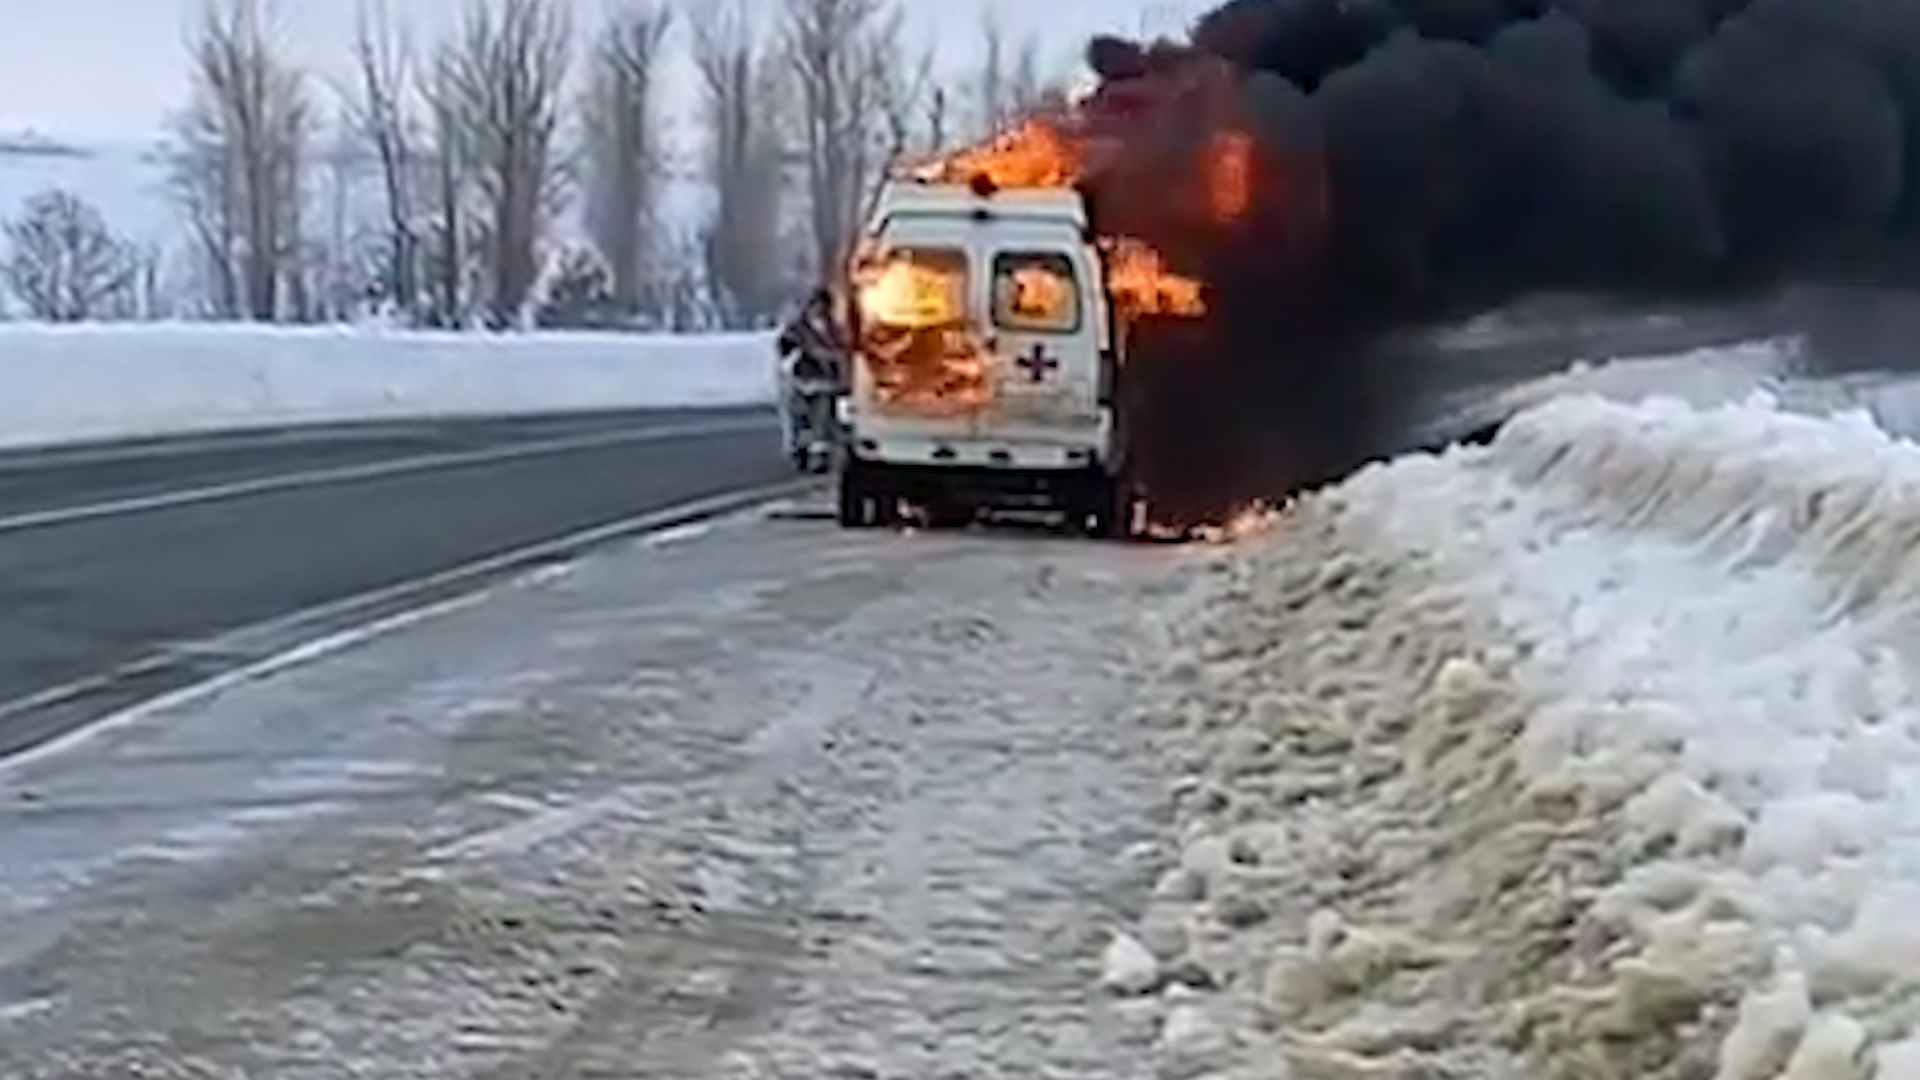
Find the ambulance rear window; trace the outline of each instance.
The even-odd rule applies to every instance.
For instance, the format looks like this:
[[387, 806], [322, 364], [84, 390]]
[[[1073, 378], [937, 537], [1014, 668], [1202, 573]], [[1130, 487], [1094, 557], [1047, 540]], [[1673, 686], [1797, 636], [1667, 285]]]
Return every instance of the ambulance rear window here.
[[1072, 261], [1057, 252], [1012, 252], [1000, 252], [993, 261], [993, 317], [997, 326], [1009, 331], [1069, 334], [1080, 330], [1082, 318], [1079, 287]]
[[863, 317], [877, 324], [898, 329], [922, 329], [948, 325], [962, 321], [966, 313], [968, 258], [962, 250], [903, 246], [866, 260], [856, 275], [856, 296]]

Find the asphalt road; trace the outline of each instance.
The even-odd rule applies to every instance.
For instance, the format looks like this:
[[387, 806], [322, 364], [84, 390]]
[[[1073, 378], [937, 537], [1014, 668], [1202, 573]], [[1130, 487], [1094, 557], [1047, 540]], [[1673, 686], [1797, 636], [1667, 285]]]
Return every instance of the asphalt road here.
[[325, 619], [378, 617], [377, 604], [314, 613], [316, 609], [647, 512], [790, 479], [769, 414], [754, 410], [626, 413], [552, 418], [352, 425], [0, 454], [0, 756], [19, 751], [124, 705], [233, 669], [328, 628]]

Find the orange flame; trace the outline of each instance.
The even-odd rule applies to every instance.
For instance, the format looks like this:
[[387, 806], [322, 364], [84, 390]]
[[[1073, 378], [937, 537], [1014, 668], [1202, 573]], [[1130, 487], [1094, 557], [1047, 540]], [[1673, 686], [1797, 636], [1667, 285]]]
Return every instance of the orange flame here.
[[1216, 135], [1211, 142], [1205, 168], [1211, 213], [1215, 221], [1222, 224], [1230, 224], [1242, 220], [1250, 210], [1253, 200], [1254, 145], [1251, 137], [1239, 131]]
[[1056, 123], [1032, 118], [975, 147], [964, 148], [949, 155], [907, 170], [917, 178], [931, 182], [964, 184], [985, 181], [998, 188], [1061, 188], [1071, 186], [1080, 178], [1084, 152]]
[[1190, 525], [1176, 525], [1163, 522], [1150, 522], [1145, 532], [1150, 539], [1166, 542], [1187, 542], [1223, 546], [1231, 546], [1259, 538], [1275, 531], [1284, 524], [1289, 505], [1254, 502], [1227, 514], [1220, 521]]
[[996, 301], [1000, 306], [1022, 318], [1045, 324], [1071, 320], [1076, 305], [1071, 280], [1044, 266], [1029, 265], [1016, 268], [1003, 284], [1009, 295]]
[[1123, 318], [1133, 320], [1152, 315], [1198, 317], [1206, 313], [1202, 283], [1196, 279], [1172, 272], [1157, 251], [1143, 242], [1126, 236], [1103, 243], [1108, 259], [1108, 288]]
[[[1034, 118], [1023, 122], [977, 146], [961, 149], [947, 156], [900, 169], [900, 173], [926, 182], [968, 184], [984, 182], [994, 188], [1068, 188], [1085, 175], [1089, 147], [1055, 118]], [[1122, 318], [1131, 320], [1154, 315], [1191, 318], [1206, 314], [1202, 281], [1171, 271], [1161, 251], [1135, 237], [1107, 237], [1101, 245], [1108, 262], [1108, 286]], [[1244, 213], [1251, 200], [1251, 140], [1223, 139], [1208, 169], [1208, 197], [1215, 216], [1225, 220]]]
[[989, 356], [977, 334], [965, 325], [964, 262], [955, 268], [924, 256], [885, 252], [869, 246], [855, 253], [851, 279], [860, 313], [862, 350], [870, 362], [875, 400], [884, 411], [917, 416], [961, 416], [991, 407], [994, 397]]
[[857, 295], [862, 315], [865, 319], [899, 329], [926, 329], [953, 322], [961, 317], [963, 303], [959, 295], [960, 279], [940, 269], [904, 259], [890, 259], [878, 266], [865, 266], [856, 272]]

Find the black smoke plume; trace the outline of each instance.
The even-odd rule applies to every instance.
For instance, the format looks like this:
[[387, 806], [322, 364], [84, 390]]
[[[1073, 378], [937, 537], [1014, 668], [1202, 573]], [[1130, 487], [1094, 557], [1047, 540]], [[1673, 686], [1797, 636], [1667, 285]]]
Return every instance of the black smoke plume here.
[[[1218, 312], [1201, 327], [1167, 328], [1136, 388], [1144, 470], [1165, 501], [1179, 495], [1201, 517], [1237, 500], [1314, 480], [1379, 439], [1388, 408], [1416, 378], [1367, 363], [1365, 341], [1382, 330], [1489, 309], [1546, 290], [1662, 298], [1759, 290], [1785, 282], [1828, 279], [1904, 281], [1920, 266], [1920, 4], [1907, 0], [1232, 0], [1197, 22], [1187, 43], [1144, 46], [1111, 37], [1093, 42], [1088, 59], [1104, 81], [1088, 109], [1105, 119], [1112, 167], [1087, 179], [1089, 199], [1214, 285]], [[1188, 225], [1125, 204], [1139, 185], [1125, 159], [1177, 159], [1204, 114], [1252, 129], [1262, 149], [1257, 219], [1198, 242]]]

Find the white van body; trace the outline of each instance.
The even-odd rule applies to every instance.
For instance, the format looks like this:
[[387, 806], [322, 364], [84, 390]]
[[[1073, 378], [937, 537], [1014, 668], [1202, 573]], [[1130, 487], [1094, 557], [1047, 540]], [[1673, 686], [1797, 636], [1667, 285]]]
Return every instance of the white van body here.
[[[863, 323], [885, 319], [856, 309], [851, 381], [840, 411], [846, 435], [840, 467], [841, 518], [849, 526], [891, 520], [899, 502], [913, 503], [941, 517], [964, 517], [996, 505], [1045, 503], [1106, 533], [1114, 530], [1126, 462], [1113, 398], [1120, 359], [1099, 249], [1091, 242], [1084, 203], [1068, 189], [982, 190], [970, 186], [899, 180], [886, 184], [877, 198], [863, 238], [870, 251], [939, 269], [934, 279], [952, 291], [927, 310], [958, 308], [959, 319], [932, 333], [964, 334], [979, 361], [966, 366], [969, 403], [914, 404], [887, 397], [885, 365]], [[1045, 308], [1027, 304], [1020, 283], [1047, 285]]]

